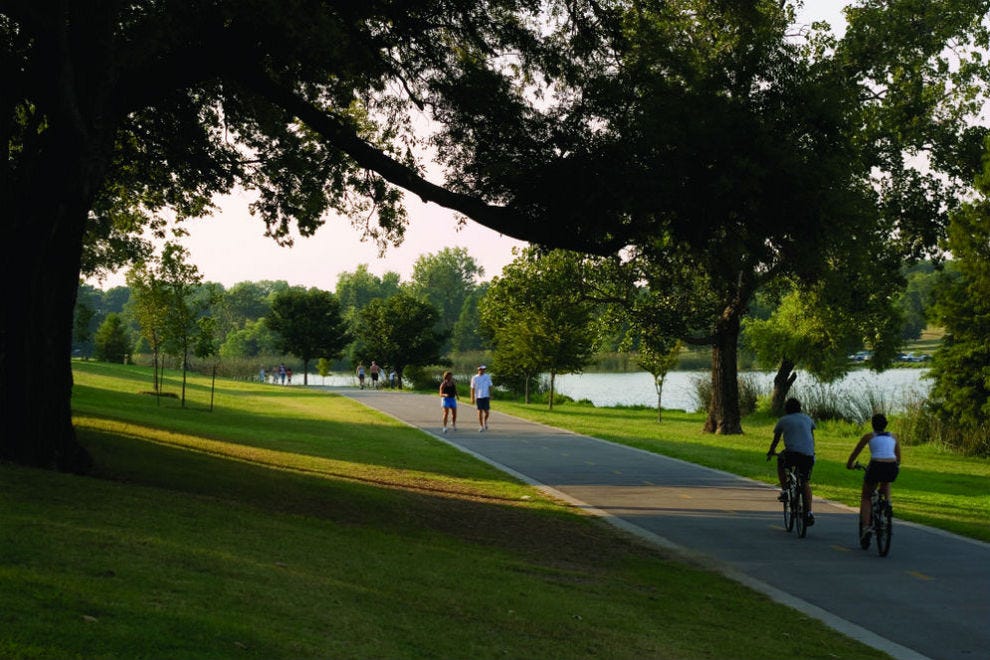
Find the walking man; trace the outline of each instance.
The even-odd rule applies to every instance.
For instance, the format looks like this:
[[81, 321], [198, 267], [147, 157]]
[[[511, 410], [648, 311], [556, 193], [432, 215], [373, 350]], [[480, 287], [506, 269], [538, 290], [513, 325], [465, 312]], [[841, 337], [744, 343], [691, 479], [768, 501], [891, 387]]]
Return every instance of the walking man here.
[[490, 411], [490, 400], [492, 385], [491, 377], [487, 374], [485, 365], [480, 365], [476, 373], [471, 379], [470, 384], [471, 402], [476, 405], [478, 411], [479, 433], [488, 430], [488, 422]]

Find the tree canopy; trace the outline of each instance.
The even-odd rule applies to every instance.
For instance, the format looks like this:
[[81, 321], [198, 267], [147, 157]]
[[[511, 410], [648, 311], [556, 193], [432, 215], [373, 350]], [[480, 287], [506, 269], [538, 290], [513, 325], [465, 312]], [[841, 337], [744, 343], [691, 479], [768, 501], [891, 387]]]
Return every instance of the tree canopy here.
[[[544, 245], [607, 255], [632, 244], [665, 258], [671, 242], [682, 243], [710, 279], [728, 313], [727, 339], [759, 276], [783, 264], [814, 271], [816, 249], [835, 237], [880, 235], [860, 228], [862, 206], [881, 206], [884, 236], [896, 236], [901, 249], [918, 252], [934, 244], [959, 179], [968, 184], [984, 130], [967, 130], [961, 121], [982, 99], [976, 76], [984, 69], [965, 57], [952, 67], [944, 54], [949, 43], [957, 55], [984, 36], [985, 0], [939, 0], [919, 11], [916, 0], [860, 0], [841, 43], [820, 38], [803, 51], [788, 36], [789, 7], [774, 0], [730, 3], [695, 0], [602, 3], [591, 0], [414, 0], [402, 3], [224, 2], [43, 3], [9, 0], [0, 8], [0, 127], [4, 152], [0, 190], [4, 245], [17, 246], [27, 265], [4, 264], [6, 279], [24, 284], [11, 294], [0, 340], [0, 396], [10, 431], [0, 445], [0, 458], [72, 470], [87, 463], [71, 427], [69, 356], [74, 302], [80, 273], [115, 264], [142, 250], [140, 231], [162, 232], [167, 215], [180, 220], [210, 213], [215, 196], [239, 187], [257, 194], [251, 207], [274, 240], [288, 244], [292, 226], [307, 237], [332, 215], [347, 215], [373, 241], [400, 241], [405, 223], [402, 190], [457, 211], [501, 233]], [[416, 149], [433, 146], [445, 178], [440, 184], [427, 179]], [[927, 177], [905, 162], [922, 152], [938, 174]], [[424, 138], [415, 131], [424, 115], [438, 130]]]
[[308, 367], [311, 360], [319, 358], [335, 359], [339, 357], [350, 338], [341, 314], [339, 301], [332, 293], [313, 288], [308, 290], [295, 287], [274, 296], [269, 315], [265, 317], [266, 325], [276, 336], [276, 343], [282, 351], [293, 354], [302, 360], [304, 384], [308, 384]]

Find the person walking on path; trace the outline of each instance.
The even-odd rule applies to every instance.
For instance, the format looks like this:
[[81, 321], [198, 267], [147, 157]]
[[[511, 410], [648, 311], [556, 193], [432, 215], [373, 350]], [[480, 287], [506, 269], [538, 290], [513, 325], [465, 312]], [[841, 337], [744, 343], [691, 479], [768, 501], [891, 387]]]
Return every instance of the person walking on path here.
[[371, 377], [372, 385], [372, 389], [377, 389], [379, 377], [380, 369], [375, 360], [372, 360], [369, 369]]
[[490, 413], [490, 400], [492, 385], [491, 377], [487, 374], [485, 365], [480, 365], [476, 373], [471, 379], [470, 384], [471, 402], [476, 405], [478, 411], [479, 433], [488, 430], [488, 421]]
[[452, 430], [456, 432], [457, 406], [457, 390], [451, 371], [445, 371], [439, 389], [439, 394], [441, 398], [443, 433], [447, 433], [447, 429], [448, 417], [450, 417], [452, 425]]
[[356, 374], [359, 382], [359, 387], [363, 390], [364, 388], [366, 372], [363, 363], [359, 363], [356, 370]]
[[870, 419], [873, 432], [863, 435], [851, 453], [846, 464], [847, 469], [854, 469], [856, 459], [865, 446], [869, 446], [871, 457], [864, 476], [861, 493], [860, 516], [864, 538], [869, 538], [871, 523], [871, 500], [873, 491], [878, 487], [890, 503], [890, 484], [895, 481], [898, 475], [901, 456], [899, 441], [895, 436], [886, 430], [887, 420], [883, 414], [876, 414]]
[[785, 403], [785, 415], [780, 418], [773, 429], [774, 436], [767, 455], [769, 461], [782, 437], [785, 448], [778, 456], [777, 472], [781, 487], [781, 492], [778, 499], [782, 501], [786, 498], [785, 469], [792, 465], [796, 466], [804, 480], [805, 500], [807, 504], [806, 525], [814, 525], [814, 517], [812, 511], [812, 493], [810, 482], [812, 470], [815, 460], [815, 442], [814, 435], [815, 423], [810, 417], [801, 411], [801, 404], [797, 398], [789, 398]]

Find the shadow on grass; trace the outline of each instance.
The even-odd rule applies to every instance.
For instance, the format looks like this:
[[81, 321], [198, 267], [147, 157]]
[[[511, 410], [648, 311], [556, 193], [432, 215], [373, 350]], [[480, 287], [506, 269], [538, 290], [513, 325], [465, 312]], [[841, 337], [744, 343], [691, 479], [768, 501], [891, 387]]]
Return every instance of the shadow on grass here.
[[93, 477], [227, 501], [277, 514], [313, 517], [343, 525], [368, 526], [402, 535], [445, 534], [463, 541], [524, 555], [547, 565], [578, 564], [589, 570], [598, 562], [608, 563], [610, 554], [629, 554], [639, 543], [616, 544], [614, 533], [595, 518], [549, 511], [525, 500], [509, 504], [485, 499], [484, 494], [428, 492], [410, 483], [405, 488], [390, 484], [375, 485], [330, 475], [317, 476], [275, 466], [260, 465], [117, 435], [82, 429], [80, 439], [95, 457], [98, 468]]

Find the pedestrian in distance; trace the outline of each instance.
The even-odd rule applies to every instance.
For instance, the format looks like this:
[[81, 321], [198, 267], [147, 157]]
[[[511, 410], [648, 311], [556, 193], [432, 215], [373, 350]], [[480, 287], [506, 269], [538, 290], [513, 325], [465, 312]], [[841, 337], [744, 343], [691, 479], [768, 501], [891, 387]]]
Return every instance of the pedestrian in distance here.
[[441, 398], [442, 418], [443, 433], [447, 433], [448, 416], [450, 418], [452, 430], [456, 432], [457, 412], [457, 388], [450, 371], [445, 371], [439, 389], [439, 394]]
[[371, 377], [372, 387], [373, 389], [377, 389], [379, 380], [380, 368], [377, 364], [375, 360], [372, 360], [369, 369]]
[[491, 376], [487, 373], [485, 365], [479, 365], [477, 372], [471, 379], [470, 384], [471, 401], [476, 407], [478, 412], [479, 432], [488, 431], [488, 422], [490, 414], [490, 401], [492, 386]]
[[871, 501], [873, 492], [878, 487], [889, 503], [891, 495], [890, 484], [895, 481], [899, 473], [899, 466], [901, 462], [901, 453], [898, 438], [886, 430], [888, 421], [884, 414], [875, 414], [871, 420], [872, 431], [862, 436], [848, 458], [846, 465], [847, 469], [855, 469], [856, 458], [865, 447], [869, 446], [871, 457], [864, 476], [861, 493], [860, 516], [864, 538], [869, 538], [872, 521]]
[[800, 400], [790, 397], [785, 403], [785, 415], [780, 418], [775, 425], [773, 439], [767, 454], [769, 461], [782, 437], [785, 449], [778, 455], [777, 469], [781, 490], [778, 500], [783, 501], [786, 497], [786, 468], [792, 465], [796, 466], [804, 481], [804, 495], [807, 508], [806, 517], [806, 526], [814, 525], [814, 517], [812, 511], [812, 494], [810, 479], [815, 460], [815, 441], [814, 437], [815, 423], [809, 416], [801, 411]]
[[359, 363], [356, 370], [356, 374], [359, 382], [359, 386], [363, 391], [365, 384], [366, 372], [363, 363]]

